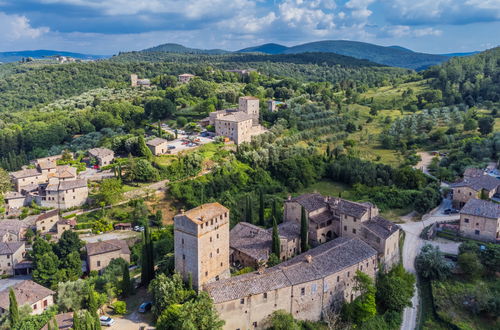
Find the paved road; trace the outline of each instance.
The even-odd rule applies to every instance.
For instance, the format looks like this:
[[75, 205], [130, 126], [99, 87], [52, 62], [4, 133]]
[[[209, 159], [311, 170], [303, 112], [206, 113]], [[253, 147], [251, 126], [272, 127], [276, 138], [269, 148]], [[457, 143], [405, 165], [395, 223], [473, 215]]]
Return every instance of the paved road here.
[[[441, 211], [445, 208], [448, 202], [444, 201], [440, 208], [432, 214], [424, 216], [425, 220], [417, 222], [411, 222], [400, 225], [406, 234], [403, 250], [403, 265], [406, 270], [412, 273], [415, 273], [415, 267], [414, 262], [423, 245], [427, 242], [439, 247], [444, 252], [453, 254], [457, 254], [459, 243], [455, 243], [431, 242], [422, 240], [419, 236], [422, 230], [427, 226], [436, 222], [441, 222], [459, 219], [459, 215], [443, 215]], [[402, 330], [412, 330], [416, 328], [417, 316], [417, 311], [419, 302], [418, 291], [415, 286], [415, 291], [412, 300], [412, 307], [406, 308], [403, 315], [403, 321], [401, 327]]]

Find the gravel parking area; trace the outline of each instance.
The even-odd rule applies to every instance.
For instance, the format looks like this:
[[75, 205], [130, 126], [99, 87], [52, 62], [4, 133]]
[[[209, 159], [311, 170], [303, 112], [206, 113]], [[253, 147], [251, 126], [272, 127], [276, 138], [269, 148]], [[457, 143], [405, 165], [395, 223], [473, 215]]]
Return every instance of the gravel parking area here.
[[139, 232], [131, 231], [127, 231], [123, 230], [125, 231], [115, 231], [102, 234], [98, 235], [88, 236], [80, 236], [80, 238], [84, 241], [88, 243], [92, 243], [100, 241], [104, 241], [114, 239], [127, 239], [133, 237], [138, 236], [141, 234]]

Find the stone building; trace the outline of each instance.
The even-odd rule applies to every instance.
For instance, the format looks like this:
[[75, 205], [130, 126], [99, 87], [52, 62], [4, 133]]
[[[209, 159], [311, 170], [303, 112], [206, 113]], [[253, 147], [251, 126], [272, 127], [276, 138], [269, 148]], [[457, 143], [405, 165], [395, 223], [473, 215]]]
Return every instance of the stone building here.
[[15, 275], [16, 265], [24, 260], [25, 252], [25, 242], [0, 242], [0, 275]]
[[106, 166], [111, 164], [114, 159], [114, 153], [112, 150], [105, 148], [93, 148], [88, 150], [89, 157], [90, 157], [96, 160], [97, 164], [101, 167]]
[[351, 302], [358, 294], [354, 289], [356, 271], [359, 270], [374, 278], [377, 270], [377, 252], [367, 244], [357, 238], [350, 238], [342, 237], [330, 241], [280, 264], [276, 266], [256, 272], [238, 276], [204, 285], [204, 289], [209, 293], [221, 318], [225, 321], [224, 329], [262, 329], [266, 327], [265, 321], [274, 311], [283, 310], [293, 315], [295, 319], [306, 320], [320, 320], [324, 311], [333, 308], [338, 310], [345, 301]]
[[152, 82], [148, 79], [139, 79], [137, 75], [136, 74], [132, 74], [130, 75], [131, 83], [131, 87], [137, 87], [141, 86], [146, 87], [150, 87], [151, 83]]
[[38, 195], [34, 195], [36, 203], [44, 207], [64, 209], [80, 206], [86, 203], [88, 196], [88, 189], [87, 180], [83, 179], [65, 181], [61, 181], [58, 179], [54, 178], [49, 180], [49, 183], [45, 186], [40, 186]]
[[[54, 304], [54, 297], [55, 292], [36, 283], [30, 280], [14, 281], [14, 284], [9, 286], [10, 282], [7, 280], [0, 280], [0, 287], [4, 287], [0, 292], [0, 315], [9, 311], [9, 292], [11, 287], [14, 292], [19, 307], [20, 306], [27, 305], [31, 307], [32, 311], [31, 314], [36, 315], [40, 314]], [[3, 285], [2, 281], [7, 281], [8, 285]]]
[[479, 175], [477, 171], [471, 172], [462, 181], [451, 185], [453, 196], [452, 201], [454, 208], [462, 208], [466, 204], [468, 200], [473, 199], [491, 198], [495, 195], [500, 193], [500, 180], [496, 178], [486, 174]]
[[251, 96], [245, 96], [239, 98], [239, 111], [248, 114], [253, 120], [253, 125], [258, 125], [259, 123], [259, 118], [260, 110], [259, 99], [255, 97]]
[[224, 136], [229, 138], [237, 144], [240, 144], [244, 142], [251, 142], [252, 133], [253, 125], [253, 118], [247, 114], [242, 112], [235, 112], [233, 113], [229, 113], [215, 120], [215, 127], [216, 135], [220, 136]]
[[188, 83], [191, 79], [195, 77], [195, 75], [186, 73], [178, 75], [178, 79], [180, 83]]
[[275, 100], [269, 100], [267, 101], [268, 107], [268, 111], [273, 112], [275, 112], [279, 110], [281, 106], [285, 106], [287, 105], [283, 102]]
[[186, 282], [191, 275], [192, 282], [195, 288], [201, 288], [204, 284], [224, 279], [230, 277], [229, 254], [229, 210], [218, 203], [208, 203], [174, 216], [175, 266], [176, 272], [180, 273]]
[[112, 239], [112, 240], [94, 242], [94, 243], [86, 243], [87, 259], [87, 266], [89, 271], [99, 271], [107, 267], [112, 260], [115, 259], [121, 258], [130, 263], [130, 250], [128, 246], [126, 241], [117, 239]]
[[167, 153], [168, 149], [168, 140], [161, 138], [154, 138], [146, 142], [146, 144], [153, 154], [154, 155], [162, 155]]
[[284, 206], [284, 222], [293, 221], [300, 224], [302, 207], [305, 209], [306, 216], [309, 222], [309, 238], [311, 246], [316, 246], [337, 237], [356, 237], [365, 241], [379, 252], [379, 261], [390, 267], [399, 260], [399, 226], [379, 216], [378, 208], [369, 202], [360, 203], [350, 201], [340, 198], [325, 196], [315, 193], [302, 195], [294, 198], [289, 197]]
[[[272, 251], [272, 228], [268, 229], [264, 229], [246, 222], [239, 222], [230, 232], [230, 258], [231, 264], [236, 266], [257, 268], [267, 262]], [[280, 260], [286, 260], [296, 255], [300, 248], [300, 226], [293, 222], [289, 222], [278, 225], [278, 230], [280, 241]]]
[[41, 214], [35, 219], [35, 225], [36, 231], [43, 235], [44, 234], [50, 234], [57, 239], [60, 238], [64, 231], [72, 229], [76, 224], [75, 220], [64, 219], [60, 216], [58, 208]]
[[484, 200], [476, 199], [469, 199], [460, 212], [460, 228], [459, 228], [461, 235], [478, 240], [490, 242], [500, 242], [500, 204]]
[[0, 220], [0, 242], [13, 242], [20, 241], [25, 239], [25, 235], [29, 227], [24, 221], [18, 220], [9, 219]]

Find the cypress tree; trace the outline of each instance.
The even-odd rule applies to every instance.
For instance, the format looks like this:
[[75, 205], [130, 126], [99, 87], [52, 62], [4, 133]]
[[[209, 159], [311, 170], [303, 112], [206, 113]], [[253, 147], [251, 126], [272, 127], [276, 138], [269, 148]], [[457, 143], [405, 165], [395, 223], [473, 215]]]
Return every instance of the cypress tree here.
[[163, 137], [163, 130], [161, 128], [161, 121], [158, 121], [158, 135], [160, 138]]
[[142, 284], [146, 286], [150, 283], [154, 276], [154, 264], [153, 245], [151, 239], [151, 235], [149, 227], [146, 224], [145, 229], [143, 236], [144, 242], [142, 252], [142, 259], [141, 278]]
[[272, 216], [276, 219], [277, 223], [281, 223], [281, 221], [280, 219], [282, 218], [280, 214], [279, 208], [276, 200], [274, 200], [272, 206]]
[[128, 264], [124, 264], [123, 267], [122, 289], [122, 296], [125, 298], [132, 294], [133, 287], [132, 286]]
[[247, 195], [246, 200], [246, 210], [245, 215], [246, 213], [246, 217], [245, 221], [249, 223], [253, 223], [253, 212], [251, 200], [251, 196], [249, 195]]
[[188, 290], [193, 290], [193, 285], [192, 274], [190, 271], [188, 274]]
[[280, 242], [278, 228], [276, 219], [273, 217], [272, 237], [272, 253], [279, 257], [280, 257]]
[[10, 288], [9, 293], [9, 321], [12, 328], [13, 328], [19, 323], [20, 319], [18, 305], [17, 300], [15, 296], [15, 294], [12, 288]]
[[259, 225], [264, 226], [265, 226], [265, 220], [264, 215], [265, 211], [264, 206], [264, 195], [262, 189], [260, 189], [259, 192]]
[[303, 206], [301, 209], [301, 252], [305, 252], [309, 249], [308, 238], [308, 230], [309, 224], [306, 215], [305, 209]]
[[95, 297], [94, 291], [94, 287], [90, 285], [89, 289], [87, 301], [87, 309], [91, 315], [97, 314], [98, 304]]
[[138, 139], [138, 151], [140, 156], [143, 157], [144, 157], [149, 160], [152, 160], [153, 156], [152, 152], [151, 151], [147, 146], [145, 142], [144, 138], [141, 134]]

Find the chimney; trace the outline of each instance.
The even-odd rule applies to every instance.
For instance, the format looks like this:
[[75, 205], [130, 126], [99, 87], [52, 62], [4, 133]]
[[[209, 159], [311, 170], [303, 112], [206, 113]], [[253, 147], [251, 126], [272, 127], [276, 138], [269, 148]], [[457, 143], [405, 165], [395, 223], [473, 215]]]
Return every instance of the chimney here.
[[290, 196], [292, 195], [288, 195], [288, 196], [287, 200], [290, 201], [292, 197]]
[[260, 275], [264, 274], [265, 270], [265, 266], [261, 265], [262, 266], [259, 266], [257, 271], [259, 275]]
[[312, 263], [312, 261], [313, 257], [311, 255], [307, 255], [305, 256], [307, 263]]
[[180, 210], [181, 214], [185, 214], [185, 210], [183, 209]]

